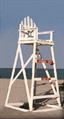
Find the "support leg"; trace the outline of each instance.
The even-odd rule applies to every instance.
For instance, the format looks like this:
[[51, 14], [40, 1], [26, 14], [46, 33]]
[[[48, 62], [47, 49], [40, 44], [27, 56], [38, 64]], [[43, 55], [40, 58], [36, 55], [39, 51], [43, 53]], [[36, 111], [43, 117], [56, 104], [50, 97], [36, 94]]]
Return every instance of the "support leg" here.
[[[36, 96], [36, 87], [37, 81], [34, 81], [34, 96]], [[36, 70], [37, 65], [35, 62], [35, 73], [34, 77], [36, 77], [37, 73], [37, 70], [36, 72], [37, 69]], [[34, 104], [36, 101], [37, 100], [34, 100]]]
[[10, 93], [12, 85], [12, 81], [14, 76], [16, 66], [18, 57], [19, 49], [18, 50], [19, 46], [17, 49], [15, 58], [13, 68], [11, 77], [9, 85], [8, 91], [5, 103], [5, 105], [7, 105]]
[[34, 86], [34, 80], [35, 68], [35, 60], [36, 48], [36, 43], [34, 43], [33, 53], [33, 57], [32, 70], [32, 78], [31, 91], [31, 102], [30, 109], [32, 112], [33, 108], [33, 98]]
[[30, 107], [30, 98], [28, 85], [27, 81], [26, 72], [25, 71], [23, 58], [22, 51], [20, 47], [20, 46], [19, 44], [19, 49], [20, 59], [23, 71], [24, 80], [26, 89], [27, 97], [29, 105], [29, 109]]
[[51, 46], [51, 51], [52, 59], [54, 63], [53, 67], [54, 71], [54, 74], [56, 81], [55, 81], [57, 93], [59, 96], [57, 99], [59, 106], [61, 106], [60, 101], [59, 89], [57, 76], [56, 68], [56, 64], [54, 56], [54, 53], [53, 46]]

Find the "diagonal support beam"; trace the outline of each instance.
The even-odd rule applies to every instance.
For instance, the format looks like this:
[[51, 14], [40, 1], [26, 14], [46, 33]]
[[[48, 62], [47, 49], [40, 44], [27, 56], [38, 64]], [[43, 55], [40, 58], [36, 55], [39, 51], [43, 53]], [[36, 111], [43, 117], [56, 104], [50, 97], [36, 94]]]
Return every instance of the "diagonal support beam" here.
[[19, 46], [18, 45], [15, 58], [13, 68], [11, 77], [8, 89], [8, 91], [5, 102], [5, 105], [7, 105], [9, 98], [10, 93], [12, 85], [12, 83], [15, 71], [17, 61], [18, 57], [19, 50]]
[[[43, 62], [42, 64], [44, 68], [46, 74], [48, 78], [51, 78], [49, 73], [46, 67], [46, 64]], [[51, 84], [51, 86], [53, 90], [54, 94], [56, 94], [57, 93], [55, 89], [53, 84]], [[40, 54], [42, 57], [41, 53]], [[42, 59], [43, 61], [43, 56]], [[40, 51], [39, 50], [39, 52], [40, 52]]]
[[[42, 64], [43, 66], [46, 74], [48, 78], [51, 78], [49, 73], [47, 69], [45, 64], [43, 62]], [[51, 86], [53, 90], [54, 94], [56, 94], [56, 91], [53, 84], [51, 84]]]
[[27, 97], [29, 105], [29, 109], [30, 107], [30, 98], [28, 85], [27, 80], [26, 74], [25, 70], [24, 65], [23, 57], [20, 45], [19, 43], [19, 51], [20, 59], [23, 71], [24, 79], [26, 89]]
[[[54, 63], [53, 67], [54, 71], [54, 75], [56, 79], [55, 83], [56, 85], [56, 90], [59, 96], [57, 99], [58, 104], [61, 105], [60, 102], [60, 98], [59, 89], [57, 77], [56, 68], [56, 63], [55, 63]], [[51, 46], [51, 47], [50, 51], [51, 49], [52, 60], [55, 62], [54, 52], [53, 46]]]
[[[13, 80], [12, 83], [12, 85], [21, 73], [22, 73], [23, 69], [23, 68], [21, 69], [20, 70]], [[24, 68], [25, 68], [32, 59], [33, 57], [33, 53], [29, 58], [24, 65]]]

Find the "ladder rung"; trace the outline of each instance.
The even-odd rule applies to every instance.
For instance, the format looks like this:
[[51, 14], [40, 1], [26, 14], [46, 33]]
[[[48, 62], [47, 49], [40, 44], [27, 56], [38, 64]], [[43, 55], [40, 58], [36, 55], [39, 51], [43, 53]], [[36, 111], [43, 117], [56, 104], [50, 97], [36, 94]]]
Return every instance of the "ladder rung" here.
[[33, 96], [33, 99], [38, 99], [49, 98], [57, 98], [58, 96], [58, 94], [54, 95], [53, 95], [49, 94], [51, 95], [47, 95], [39, 96]]
[[57, 81], [57, 79], [53, 78], [51, 78], [50, 82]]
[[51, 78], [41, 78], [41, 80], [51, 80]]
[[55, 63], [51, 60], [37, 60], [37, 63], [50, 63], [48, 64], [53, 65]]
[[34, 81], [41, 81], [41, 78], [34, 78]]
[[56, 81], [56, 79], [52, 77], [53, 78], [43, 78], [39, 77], [41, 78], [34, 78], [35, 81], [39, 81], [43, 80], [41, 81], [45, 80], [52, 81]]

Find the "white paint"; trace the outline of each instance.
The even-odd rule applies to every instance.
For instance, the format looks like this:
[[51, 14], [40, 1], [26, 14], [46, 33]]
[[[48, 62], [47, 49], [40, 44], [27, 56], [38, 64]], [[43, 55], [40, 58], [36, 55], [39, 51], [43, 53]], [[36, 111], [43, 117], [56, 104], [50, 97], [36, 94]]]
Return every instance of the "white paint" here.
[[[9, 86], [7, 95], [5, 103], [5, 106], [10, 108], [15, 109], [17, 110], [26, 112], [30, 110], [31, 111], [33, 111], [33, 100], [36, 99], [52, 98], [56, 98], [57, 97], [58, 106], [54, 105], [50, 106], [51, 105], [47, 105], [53, 108], [49, 109], [42, 109], [41, 111], [50, 111], [58, 109], [61, 107], [60, 100], [59, 90], [58, 85], [57, 75], [55, 62], [54, 53], [53, 44], [54, 46], [53, 39], [53, 31], [50, 31], [38, 32], [38, 27], [36, 27], [36, 25], [30, 17], [28, 16], [29, 17], [25, 18], [24, 19], [19, 26], [19, 32], [18, 47], [17, 49], [15, 58], [12, 72]], [[45, 71], [48, 78], [52, 78], [51, 79], [49, 82], [53, 91], [54, 94], [52, 95], [46, 95], [38, 96], [34, 96], [34, 89], [35, 87], [36, 89], [36, 84], [34, 88], [34, 83], [36, 81], [41, 81], [41, 78], [35, 78], [35, 71], [36, 73], [35, 69], [36, 71], [35, 64], [37, 59], [36, 52], [40, 57], [43, 61], [43, 58], [39, 50], [38, 51], [37, 53], [37, 49], [37, 47], [41, 45], [42, 46], [50, 46], [52, 58], [52, 60], [54, 63], [53, 67], [54, 71], [54, 77], [50, 77], [50, 75], [46, 67], [45, 63], [42, 63], [42, 65]], [[13, 83], [17, 80], [18, 76], [22, 73], [20, 72], [23, 72], [24, 80], [26, 91], [29, 107], [29, 110], [28, 110], [21, 108], [21, 109], [17, 107], [14, 107], [16, 104], [17, 106], [23, 103], [8, 103], [9, 98], [11, 90]], [[24, 65], [24, 62], [23, 57], [22, 50], [21, 46], [22, 44], [33, 45], [33, 52], [32, 54], [26, 62]], [[28, 64], [32, 59], [32, 72], [31, 87], [31, 94], [29, 94], [29, 90], [27, 80], [26, 73], [25, 69]], [[18, 54], [20, 56], [20, 60], [22, 68], [14, 78], [14, 75], [16, 66], [18, 58]], [[42, 35], [40, 34], [50, 34], [50, 39], [46, 40], [42, 39], [38, 39], [38, 35]], [[56, 85], [56, 90], [54, 85], [53, 83], [54, 81]], [[41, 112], [39, 111], [41, 110], [37, 110], [37, 111], [34, 112]], [[38, 53], [39, 52], [39, 55]]]

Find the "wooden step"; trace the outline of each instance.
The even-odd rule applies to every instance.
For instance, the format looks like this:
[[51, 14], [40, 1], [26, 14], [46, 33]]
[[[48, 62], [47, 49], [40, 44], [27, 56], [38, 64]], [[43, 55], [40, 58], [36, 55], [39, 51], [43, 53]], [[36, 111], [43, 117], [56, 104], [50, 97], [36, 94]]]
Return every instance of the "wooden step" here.
[[55, 63], [51, 60], [37, 60], [37, 63], [50, 63], [48, 64], [53, 65]]
[[55, 77], [49, 78], [45, 78], [47, 77], [42, 78], [44, 77], [38, 77], [40, 78], [37, 77], [33, 79], [35, 80], [33, 81], [42, 81], [46, 80], [52, 82], [53, 81], [57, 81], [57, 79], [53, 78]]

